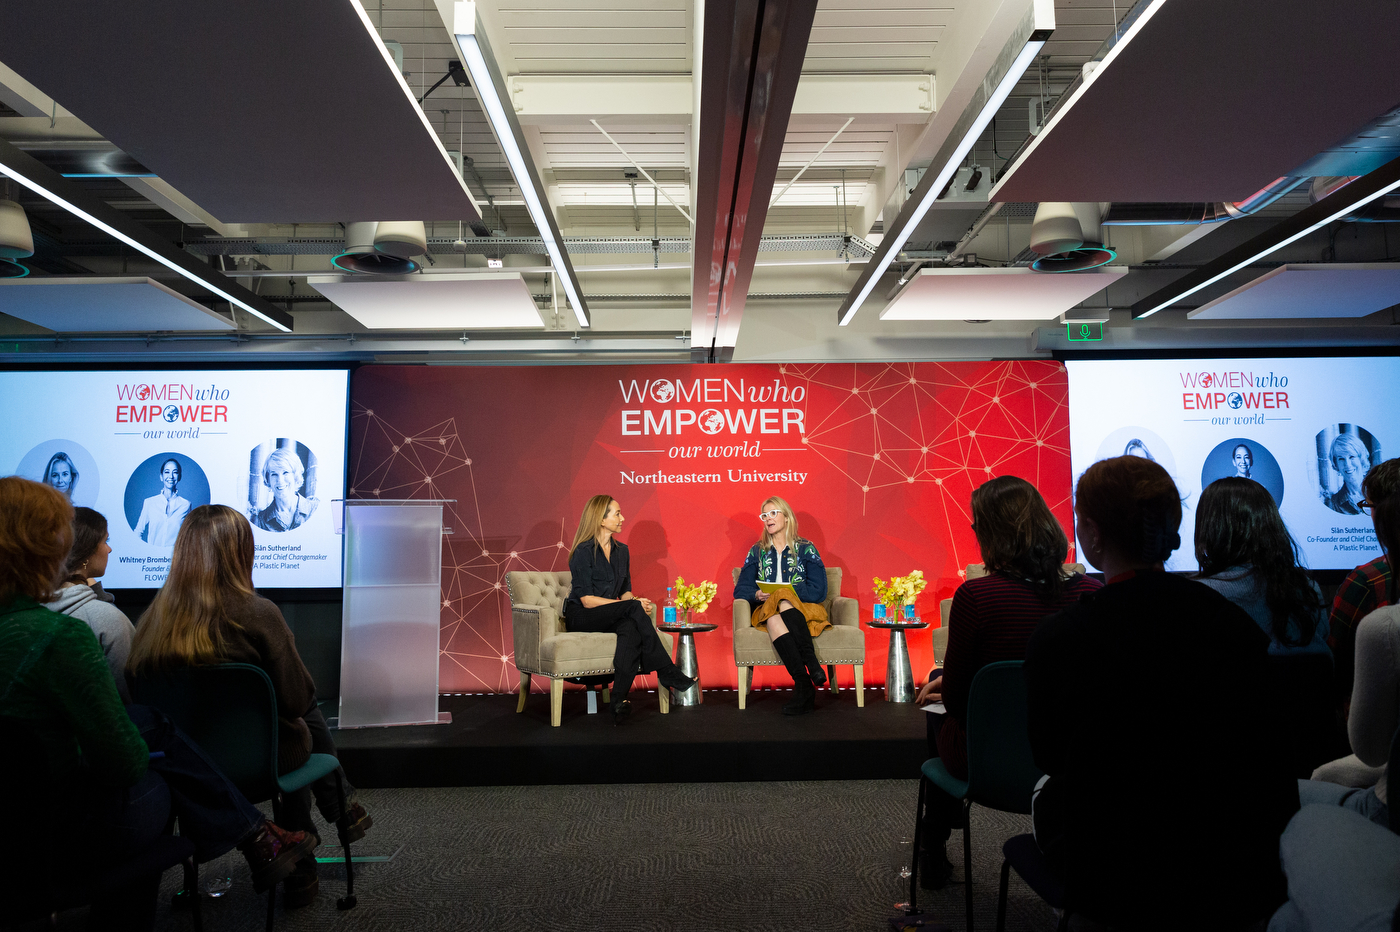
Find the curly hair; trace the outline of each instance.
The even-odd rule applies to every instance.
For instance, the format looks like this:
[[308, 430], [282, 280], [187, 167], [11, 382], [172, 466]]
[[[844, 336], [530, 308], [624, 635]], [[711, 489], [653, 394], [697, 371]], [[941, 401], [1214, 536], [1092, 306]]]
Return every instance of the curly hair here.
[[63, 493], [43, 483], [10, 476], [0, 479], [0, 604], [7, 604], [21, 596], [40, 602], [49, 601], [73, 541], [73, 507]]

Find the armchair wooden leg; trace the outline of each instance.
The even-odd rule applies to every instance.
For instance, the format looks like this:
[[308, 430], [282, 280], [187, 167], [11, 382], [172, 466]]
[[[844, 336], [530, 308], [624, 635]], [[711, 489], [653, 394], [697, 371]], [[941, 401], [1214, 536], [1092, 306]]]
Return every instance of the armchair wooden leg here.
[[669, 714], [671, 703], [671, 690], [658, 681], [657, 688], [660, 710], [661, 714]]
[[738, 699], [738, 708], [743, 711], [746, 707], [746, 698], [748, 690], [747, 673], [751, 672], [751, 667], [738, 666], [737, 671]]
[[521, 671], [520, 676], [520, 680], [518, 701], [516, 710], [517, 714], [523, 712], [526, 704], [530, 688], [531, 674]]
[[859, 708], [864, 708], [864, 695], [863, 664], [854, 664], [853, 667], [857, 704]]
[[610, 686], [604, 685], [601, 690], [601, 696], [603, 704], [610, 704]]
[[562, 717], [563, 679], [556, 677], [551, 677], [550, 684], [551, 725], [555, 727], [561, 726]]
[[833, 697], [838, 696], [839, 692], [836, 677], [836, 664], [828, 664], [827, 668], [829, 689]]

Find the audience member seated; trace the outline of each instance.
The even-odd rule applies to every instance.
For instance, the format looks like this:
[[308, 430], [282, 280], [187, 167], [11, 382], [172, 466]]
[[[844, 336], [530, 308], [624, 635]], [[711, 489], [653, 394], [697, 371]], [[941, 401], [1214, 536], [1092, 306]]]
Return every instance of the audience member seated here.
[[[195, 844], [197, 861], [208, 861], [237, 847], [247, 858], [258, 891], [278, 882], [314, 845], [303, 832], [288, 832], [267, 821], [163, 715], [139, 704], [124, 708], [96, 636], [82, 621], [44, 609], [73, 544], [73, 508], [60, 490], [16, 477], [0, 478], [0, 717], [28, 731], [46, 751], [41, 766], [49, 779], [41, 799], [10, 800], [12, 805], [52, 805], [52, 838], [69, 840], [81, 850], [68, 855], [107, 861], [141, 849], [163, 831], [172, 815], [179, 816], [181, 833]], [[95, 907], [93, 925], [150, 926], [154, 919], [154, 885], [148, 895], [125, 895]], [[85, 862], [69, 862], [70, 868], [83, 869]]]
[[1168, 473], [1154, 461], [1128, 455], [1096, 462], [1080, 477], [1076, 491], [1077, 530], [1083, 556], [1106, 575], [1106, 586], [1040, 623], [1027, 651], [1028, 733], [1037, 765], [1046, 773], [1033, 802], [1036, 841], [1063, 873], [1071, 909], [1101, 923], [1135, 929], [1242, 928], [1268, 917], [1285, 900], [1286, 888], [1277, 853], [1280, 835], [1298, 806], [1297, 783], [1278, 747], [1279, 724], [1268, 700], [1270, 639], [1244, 611], [1204, 584], [1164, 572], [1164, 561], [1180, 546], [1181, 496]]
[[[250, 523], [240, 512], [224, 505], [205, 505], [190, 510], [177, 535], [167, 580], [139, 622], [127, 668], [133, 676], [151, 675], [170, 669], [231, 662], [257, 665], [269, 675], [276, 693], [279, 722], [278, 767], [283, 774], [303, 765], [312, 753], [337, 754], [329, 728], [317, 705], [314, 682], [297, 652], [294, 639], [279, 609], [253, 589], [254, 540]], [[346, 811], [342, 811], [336, 773], [331, 773], [301, 791], [284, 795], [281, 818], [286, 825], [318, 839], [311, 814], [311, 795], [326, 822], [345, 829], [350, 842], [361, 838], [372, 822], [346, 779]], [[309, 904], [319, 890], [314, 857], [302, 858], [284, 884], [284, 905], [291, 909]]]
[[[1356, 652], [1355, 639], [1359, 622], [1375, 609], [1394, 603], [1393, 576], [1389, 555], [1383, 551], [1381, 556], [1352, 570], [1337, 590], [1330, 615], [1330, 643], [1334, 653], [1337, 673], [1335, 686], [1338, 693], [1338, 703], [1344, 711], [1352, 693]], [[1363, 482], [1365, 497], [1361, 504], [1361, 511], [1370, 515], [1382, 504], [1394, 497], [1400, 497], [1400, 458], [1394, 458], [1371, 467]]]
[[90, 508], [78, 507], [74, 509], [73, 544], [62, 569], [63, 580], [46, 608], [84, 621], [98, 638], [119, 693], [125, 703], [131, 702], [125, 676], [125, 669], [135, 628], [125, 614], [105, 598], [97, 579], [104, 575], [112, 549], [108, 542], [108, 525], [104, 516]]
[[1271, 640], [1269, 652], [1275, 655], [1305, 653], [1332, 654], [1326, 642], [1329, 630], [1320, 589], [1298, 562], [1298, 550], [1269, 492], [1253, 479], [1230, 477], [1213, 482], [1203, 491], [1195, 513], [1195, 554], [1201, 570], [1198, 579], [1245, 610]]
[[[988, 575], [962, 583], [954, 593], [949, 623], [949, 641], [941, 677], [936, 669], [917, 697], [917, 705], [942, 699], [947, 715], [927, 714], [930, 750], [955, 777], [967, 778], [965, 719], [972, 680], [982, 667], [993, 662], [1023, 659], [1032, 633], [1041, 619], [1102, 586], [1080, 574], [1065, 578], [1063, 567], [1069, 550], [1067, 536], [1041, 495], [1027, 480], [1005, 475], [986, 482], [972, 493], [973, 527]], [[920, 869], [920, 883], [931, 890], [945, 886], [952, 869], [943, 847], [962, 816], [960, 802], [930, 784], [924, 828], [928, 842]]]
[[[1319, 767], [1314, 780], [1299, 782], [1303, 804], [1337, 804], [1353, 810], [1382, 825], [1388, 824], [1386, 776], [1391, 740], [1400, 724], [1400, 605], [1390, 604], [1372, 611], [1361, 620], [1355, 632], [1355, 670], [1347, 729], [1354, 756]], [[1372, 516], [1382, 550], [1391, 554], [1400, 543], [1400, 494], [1392, 494], [1371, 505]], [[1333, 775], [1357, 772], [1348, 763], [1358, 763], [1366, 768], [1362, 787], [1345, 786], [1332, 782]], [[1373, 488], [1374, 468], [1365, 481]], [[1390, 460], [1375, 469], [1390, 466], [1400, 460]]]

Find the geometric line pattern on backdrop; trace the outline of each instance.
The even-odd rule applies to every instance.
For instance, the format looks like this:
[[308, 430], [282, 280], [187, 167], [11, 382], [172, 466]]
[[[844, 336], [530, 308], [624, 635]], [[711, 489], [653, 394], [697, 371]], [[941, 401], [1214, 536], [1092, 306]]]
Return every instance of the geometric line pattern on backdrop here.
[[[930, 483], [939, 488], [947, 541], [958, 541], [952, 525], [971, 523], [969, 491], [1000, 472], [1002, 465], [1034, 456], [1034, 474], [1020, 476], [1043, 490], [1049, 473], [1061, 468], [1069, 455], [1067, 429], [1067, 380], [1048, 378], [1043, 363], [1003, 362], [980, 369], [975, 380], [961, 379], [949, 367], [910, 363], [786, 365], [778, 368], [787, 380], [805, 385], [807, 398], [815, 385], [831, 390], [841, 401], [819, 421], [809, 423], [801, 442], [863, 492], [865, 510], [869, 509], [872, 492], [897, 486]], [[1052, 511], [1067, 503], [1069, 498], [1047, 496]], [[955, 560], [964, 568], [967, 561], [955, 549]], [[1017, 407], [1028, 407], [1029, 416], [1017, 414]], [[934, 377], [920, 376], [920, 371], [935, 373]]]
[[[509, 601], [505, 587], [506, 572], [521, 570], [553, 571], [567, 569], [567, 518], [562, 518], [557, 543], [527, 550], [505, 548], [485, 536], [471, 458], [451, 417], [425, 428], [407, 433], [375, 415], [374, 410], [356, 402], [352, 411], [352, 422], [358, 418], [363, 424], [359, 454], [350, 472], [355, 484], [349, 490], [349, 498], [424, 499], [447, 498], [439, 487], [444, 477], [465, 470], [473, 500], [445, 503], [445, 523], [453, 531], [445, 540], [441, 608], [440, 661], [458, 672], [453, 681], [469, 685], [460, 692], [513, 692], [519, 687], [519, 674], [514, 664]], [[637, 688], [655, 688], [654, 677], [637, 677]], [[367, 451], [380, 451], [378, 460], [366, 463]]]

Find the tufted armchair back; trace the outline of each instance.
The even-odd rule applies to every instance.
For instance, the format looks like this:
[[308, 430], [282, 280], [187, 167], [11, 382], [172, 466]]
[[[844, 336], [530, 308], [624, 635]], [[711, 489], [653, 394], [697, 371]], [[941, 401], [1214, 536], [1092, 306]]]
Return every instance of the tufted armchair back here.
[[566, 571], [511, 571], [506, 574], [506, 584], [512, 607], [515, 659], [516, 665], [521, 671], [542, 672], [540, 664], [540, 645], [546, 639], [565, 632], [563, 617], [564, 606], [572, 585], [571, 573]]

